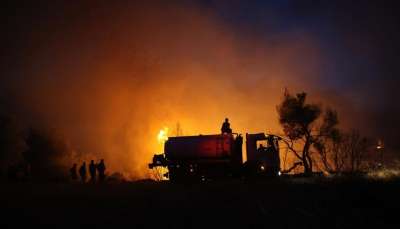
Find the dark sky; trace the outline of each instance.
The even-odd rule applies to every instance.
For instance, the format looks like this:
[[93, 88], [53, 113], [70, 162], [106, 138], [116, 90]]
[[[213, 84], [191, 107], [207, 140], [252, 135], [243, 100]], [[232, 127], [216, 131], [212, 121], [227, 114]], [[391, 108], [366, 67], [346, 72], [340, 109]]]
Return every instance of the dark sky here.
[[[294, 40], [297, 33], [306, 34], [318, 42], [318, 47], [325, 57], [320, 60], [318, 76], [311, 83], [324, 93], [343, 98], [343, 103], [350, 104], [355, 114], [366, 121], [362, 124], [368, 126], [369, 133], [383, 138], [396, 148], [400, 148], [397, 138], [397, 131], [400, 127], [400, 104], [397, 99], [399, 67], [399, 16], [395, 1], [321, 1], [307, 0], [245, 1], [154, 1], [164, 7], [179, 6], [192, 8], [211, 16], [226, 29], [247, 41], [256, 38], [272, 45], [282, 37], [290, 36]], [[4, 106], [19, 106], [13, 102], [16, 93], [11, 86], [15, 81], [24, 82], [25, 72], [36, 52], [41, 52], [41, 47], [50, 42], [48, 36], [61, 38], [80, 24], [94, 8], [98, 8], [101, 15], [124, 7], [125, 1], [83, 1], [79, 3], [68, 1], [3, 1], [1, 9], [1, 87], [0, 98]], [[308, 57], [306, 52], [302, 58], [306, 61]]]
[[[295, 30], [304, 31], [317, 37], [329, 58], [324, 68], [321, 86], [342, 90], [357, 90], [366, 86], [373, 91], [369, 95], [389, 95], [386, 86], [397, 79], [397, 57], [399, 35], [398, 22], [399, 17], [395, 1], [314, 1], [310, 0], [300, 1], [207, 1], [203, 4], [208, 7], [218, 15], [239, 33], [245, 32], [251, 34], [253, 33], [259, 35], [260, 31], [266, 37]], [[374, 102], [378, 106], [383, 105], [382, 100], [369, 98], [367, 102]]]
[[318, 38], [324, 52], [327, 57], [323, 63], [319, 84], [321, 88], [328, 88], [337, 93], [342, 93], [352, 101], [353, 105], [365, 113], [361, 115], [370, 116], [371, 122], [366, 124], [372, 126], [376, 133], [390, 139], [391, 143], [400, 146], [397, 139], [400, 125], [400, 105], [397, 94], [399, 82], [399, 56], [400, 46], [399, 13], [396, 1], [326, 1], [306, 0], [302, 1], [290, 0], [282, 1], [232, 1], [205, 1], [204, 5], [214, 11], [239, 33], [260, 34], [260, 31], [267, 38], [271, 35], [297, 30], [304, 31]]

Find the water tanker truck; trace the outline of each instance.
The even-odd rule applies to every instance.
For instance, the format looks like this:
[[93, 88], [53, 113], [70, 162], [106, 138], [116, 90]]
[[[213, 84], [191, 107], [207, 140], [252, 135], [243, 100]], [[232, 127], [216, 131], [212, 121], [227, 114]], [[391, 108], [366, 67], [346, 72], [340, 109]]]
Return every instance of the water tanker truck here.
[[230, 177], [234, 178], [254, 176], [268, 176], [272, 177], [280, 175], [279, 141], [280, 137], [263, 133], [251, 134], [246, 134], [246, 155], [247, 161], [243, 162], [242, 146], [243, 142], [243, 138], [240, 134], [232, 133], [222, 133], [224, 134], [206, 135], [169, 137], [164, 146], [164, 154], [155, 154], [152, 161], [149, 165], [150, 169], [161, 167], [168, 168], [168, 172], [164, 176], [169, 178], [172, 182], [221, 179]]

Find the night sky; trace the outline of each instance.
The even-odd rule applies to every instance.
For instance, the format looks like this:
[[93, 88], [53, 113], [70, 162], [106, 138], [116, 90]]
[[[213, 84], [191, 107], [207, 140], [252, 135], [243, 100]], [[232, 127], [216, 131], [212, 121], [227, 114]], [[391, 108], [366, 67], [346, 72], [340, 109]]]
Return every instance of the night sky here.
[[[15, 114], [24, 123], [54, 126], [63, 132], [72, 122], [82, 127], [83, 135], [115, 136], [119, 134], [105, 134], [108, 129], [89, 128], [97, 125], [83, 110], [93, 111], [127, 105], [132, 98], [135, 109], [131, 116], [141, 120], [143, 113], [154, 111], [155, 107], [174, 107], [179, 110], [189, 107], [183, 98], [164, 96], [175, 92], [163, 86], [169, 83], [169, 76], [183, 85], [189, 84], [191, 88], [200, 83], [203, 89], [211, 82], [223, 85], [230, 84], [225, 88], [221, 86], [204, 92], [209, 97], [203, 100], [200, 89], [192, 94], [182, 92], [185, 98], [190, 97], [196, 100], [195, 105], [199, 110], [205, 110], [215, 100], [217, 108], [223, 102], [222, 98], [239, 94], [242, 102], [253, 101], [258, 94], [253, 93], [251, 87], [267, 80], [272, 85], [258, 90], [271, 91], [265, 95], [275, 98], [265, 102], [268, 112], [273, 112], [285, 87], [293, 91], [304, 90], [317, 100], [321, 100], [337, 108], [346, 128], [357, 128], [373, 138], [382, 138], [389, 148], [400, 150], [397, 131], [400, 127], [400, 104], [397, 99], [399, 47], [398, 9], [394, 1], [316, 1], [310, 0], [244, 1], [210, 1], [203, 1], [98, 1], [18, 1], [2, 2], [0, 103], [2, 112]], [[134, 81], [138, 88], [132, 87], [136, 94], [124, 97], [123, 93], [113, 99], [112, 106], [89, 101], [94, 98], [107, 98], [108, 94], [121, 88], [112, 84], [113, 90], [106, 92], [94, 85], [108, 85], [114, 78], [117, 86], [129, 83], [132, 78], [104, 76], [116, 69], [122, 75], [127, 72], [128, 66], [139, 61], [133, 68], [135, 72]], [[140, 102], [155, 85], [165, 99], [155, 96], [151, 102]], [[86, 151], [102, 149], [91, 144], [84, 144], [77, 138], [71, 141]], [[238, 111], [229, 105], [225, 112], [219, 112], [215, 120], [221, 120], [225, 117]], [[121, 122], [112, 128], [127, 128], [129, 133], [140, 134], [140, 129], [131, 129]], [[204, 77], [204, 83], [198, 76], [188, 77], [192, 72], [195, 76], [200, 70], [209, 73], [213, 77]], [[176, 113], [166, 112], [166, 116], [161, 123], [170, 118], [172, 123], [176, 122]], [[186, 118], [199, 120], [201, 116], [194, 116], [195, 112], [185, 112]], [[245, 130], [247, 121], [238, 114], [241, 130]], [[86, 98], [80, 89], [95, 90]], [[125, 54], [131, 49], [139, 50], [134, 57]], [[49, 109], [60, 100], [60, 107]], [[152, 129], [153, 125], [149, 124], [142, 129]], [[90, 76], [87, 80], [82, 76], [83, 72]], [[103, 117], [98, 117], [97, 122], [104, 122]], [[221, 100], [210, 98], [214, 96], [221, 96]], [[145, 121], [159, 120], [158, 116]], [[73, 100], [64, 99], [69, 96], [74, 96]], [[63, 87], [75, 89], [63, 91]], [[122, 115], [117, 118], [122, 120], [126, 117]], [[259, 115], [248, 115], [255, 119]], [[264, 103], [258, 102], [257, 109]], [[98, 65], [105, 68], [98, 71]], [[186, 124], [197, 129], [196, 125]], [[151, 131], [145, 137], [153, 135]], [[180, 102], [172, 102], [178, 98]]]
[[[203, 5], [214, 12], [238, 33], [244, 33], [249, 36], [264, 36], [267, 43], [270, 37], [278, 36], [285, 33], [292, 33], [296, 31], [304, 32], [318, 40], [321, 48], [326, 58], [323, 63], [317, 82], [323, 90], [330, 90], [344, 95], [354, 102], [354, 106], [364, 106], [370, 108], [367, 112], [372, 112], [379, 127], [385, 132], [399, 124], [398, 120], [399, 108], [398, 103], [394, 102], [398, 79], [398, 58], [399, 44], [398, 13], [395, 1], [317, 1], [307, 0], [303, 1], [232, 1], [207, 1]], [[386, 126], [381, 126], [384, 122], [390, 120]]]

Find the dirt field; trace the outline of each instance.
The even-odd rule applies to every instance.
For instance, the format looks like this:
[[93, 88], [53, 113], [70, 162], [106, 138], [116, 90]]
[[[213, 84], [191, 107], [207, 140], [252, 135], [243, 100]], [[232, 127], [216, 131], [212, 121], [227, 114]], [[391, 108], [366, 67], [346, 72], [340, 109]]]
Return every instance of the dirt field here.
[[200, 184], [176, 184], [149, 182], [151, 181], [114, 184], [95, 185], [85, 184], [2, 184], [0, 189], [1, 225], [14, 227], [22, 224], [78, 226], [90, 224], [105, 227], [116, 226], [135, 228], [139, 227], [184, 228], [225, 228], [229, 227], [256, 228], [347, 228], [378, 227], [399, 228], [400, 224], [397, 216], [400, 209], [400, 182], [396, 180], [388, 182], [378, 181], [367, 181], [362, 179], [340, 180], [314, 180], [297, 178], [293, 179], [258, 181], [229, 181]]

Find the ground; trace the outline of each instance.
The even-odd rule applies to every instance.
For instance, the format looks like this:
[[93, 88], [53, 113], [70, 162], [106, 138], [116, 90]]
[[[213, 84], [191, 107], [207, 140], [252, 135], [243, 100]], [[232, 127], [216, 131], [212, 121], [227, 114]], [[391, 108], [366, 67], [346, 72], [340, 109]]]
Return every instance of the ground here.
[[353, 228], [390, 226], [388, 228], [399, 228], [400, 223], [397, 217], [400, 207], [400, 180], [374, 181], [363, 179], [335, 179], [321, 178], [317, 179], [293, 178], [284, 179], [245, 181], [226, 181], [197, 184], [171, 184], [167, 182], [159, 182], [145, 181], [96, 185], [88, 184], [55, 183], [39, 184], [25, 183], [1, 185], [0, 196], [1, 220], [2, 228], [18, 226], [22, 224], [39, 225], [59, 225], [76, 227], [89, 224], [102, 227], [121, 226], [133, 228], [143, 227], [182, 228], [225, 228], [229, 227], [244, 228]]

